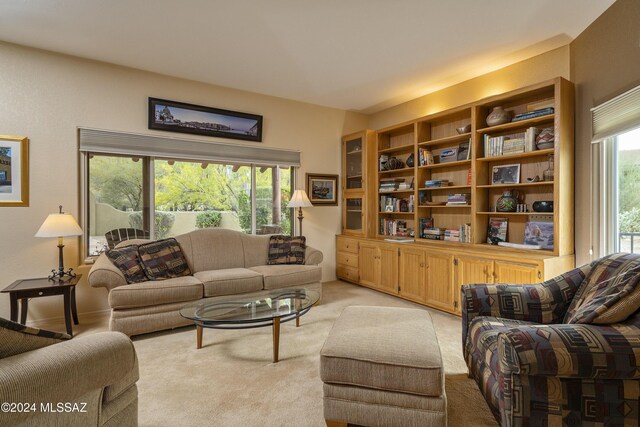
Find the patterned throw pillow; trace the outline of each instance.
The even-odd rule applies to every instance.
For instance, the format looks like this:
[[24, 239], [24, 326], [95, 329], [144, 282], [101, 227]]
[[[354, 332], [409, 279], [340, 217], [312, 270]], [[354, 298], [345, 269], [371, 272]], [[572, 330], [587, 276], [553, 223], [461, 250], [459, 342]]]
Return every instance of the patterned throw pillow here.
[[191, 275], [191, 271], [186, 260], [179, 244], [175, 239], [170, 238], [141, 245], [138, 248], [142, 266], [146, 275], [149, 280], [160, 280]]
[[268, 262], [269, 265], [285, 264], [304, 264], [305, 260], [306, 238], [303, 236], [295, 237], [280, 235], [275, 235], [270, 237], [269, 243]]
[[40, 348], [66, 340], [71, 339], [71, 336], [63, 333], [58, 333], [27, 326], [1, 318], [0, 319], [0, 349], [0, 359]]
[[110, 249], [106, 253], [106, 255], [112, 262], [116, 266], [122, 271], [128, 284], [143, 282], [148, 280], [141, 264], [137, 245], [132, 245], [119, 248]]
[[600, 324], [609, 324], [622, 322], [640, 308], [640, 255], [634, 254], [621, 253], [609, 256], [596, 262], [586, 281], [581, 286], [573, 299], [565, 318], [565, 323]]

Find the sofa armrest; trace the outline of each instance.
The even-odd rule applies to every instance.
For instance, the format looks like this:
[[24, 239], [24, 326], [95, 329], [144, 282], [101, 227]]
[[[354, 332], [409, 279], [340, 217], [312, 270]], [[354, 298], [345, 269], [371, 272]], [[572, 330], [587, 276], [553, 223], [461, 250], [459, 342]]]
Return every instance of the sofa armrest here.
[[110, 291], [114, 288], [120, 286], [128, 284], [123, 273], [109, 260], [107, 256], [103, 252], [96, 260], [89, 272], [88, 277], [88, 283], [93, 287], [103, 287]]
[[542, 283], [522, 285], [514, 284], [468, 284], [462, 286], [461, 291], [463, 336], [462, 343], [464, 348], [470, 323], [475, 318], [481, 316], [489, 316], [547, 324], [560, 323], [564, 317], [574, 295], [582, 282], [591, 269], [591, 265], [585, 265]]
[[117, 332], [104, 332], [81, 337], [2, 359], [0, 359], [0, 402], [27, 402], [37, 404], [51, 402], [72, 402], [91, 391], [114, 385], [123, 388], [121, 381], [125, 379], [135, 382], [138, 378], [138, 368], [135, 350], [131, 340], [124, 334]]
[[309, 246], [306, 246], [305, 255], [305, 264], [308, 265], [319, 265], [323, 260], [323, 253], [319, 250]]
[[513, 328], [497, 334], [500, 369], [503, 374], [533, 375], [571, 378], [598, 379], [640, 379], [640, 329], [636, 326], [628, 324], [617, 324], [610, 326], [601, 326], [581, 324], [557, 324], [555, 325], [530, 325]]

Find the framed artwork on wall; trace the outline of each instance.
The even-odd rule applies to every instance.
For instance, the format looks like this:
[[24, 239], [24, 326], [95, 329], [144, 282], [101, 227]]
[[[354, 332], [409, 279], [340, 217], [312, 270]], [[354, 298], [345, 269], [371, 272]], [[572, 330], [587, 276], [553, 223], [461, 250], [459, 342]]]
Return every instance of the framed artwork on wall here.
[[260, 142], [262, 141], [262, 128], [263, 116], [227, 110], [154, 98], [149, 98], [148, 129], [163, 130], [182, 133]]
[[0, 135], [0, 207], [25, 207], [29, 206], [28, 142], [28, 138], [23, 136], [10, 136]]
[[307, 173], [306, 176], [306, 191], [312, 204], [315, 206], [338, 206], [338, 175], [316, 174]]

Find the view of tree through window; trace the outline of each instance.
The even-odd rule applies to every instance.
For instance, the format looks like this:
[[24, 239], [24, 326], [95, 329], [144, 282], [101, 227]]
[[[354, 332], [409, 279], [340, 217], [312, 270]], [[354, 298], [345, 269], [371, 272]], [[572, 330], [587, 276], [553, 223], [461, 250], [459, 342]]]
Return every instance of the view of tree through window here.
[[618, 194], [617, 212], [619, 235], [619, 251], [640, 253], [640, 128], [635, 130], [621, 134], [616, 137], [617, 150], [618, 180]]
[[[291, 211], [287, 207], [292, 191], [292, 168], [283, 167], [219, 164], [199, 161], [153, 160], [154, 176], [150, 183], [154, 190], [155, 211], [153, 217], [155, 239], [179, 235], [200, 228], [219, 227], [251, 233], [253, 228], [252, 189], [255, 188], [255, 233], [260, 234], [292, 234]], [[110, 247], [107, 235], [110, 231], [129, 228], [149, 235], [149, 218], [145, 218], [144, 195], [144, 164], [148, 159], [91, 155], [89, 162], [89, 187], [90, 191], [88, 211], [90, 226], [89, 255], [95, 255]], [[252, 183], [252, 169], [255, 169], [255, 183]]]

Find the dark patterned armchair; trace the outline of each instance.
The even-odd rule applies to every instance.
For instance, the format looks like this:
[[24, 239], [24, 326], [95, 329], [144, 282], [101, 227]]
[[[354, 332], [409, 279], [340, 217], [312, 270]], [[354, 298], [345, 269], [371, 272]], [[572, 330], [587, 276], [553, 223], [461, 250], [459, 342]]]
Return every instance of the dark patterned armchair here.
[[463, 285], [462, 292], [463, 351], [470, 375], [477, 383], [495, 417], [503, 426], [548, 425], [638, 425], [640, 415], [640, 255], [632, 254], [613, 254], [538, 285], [495, 284]]

